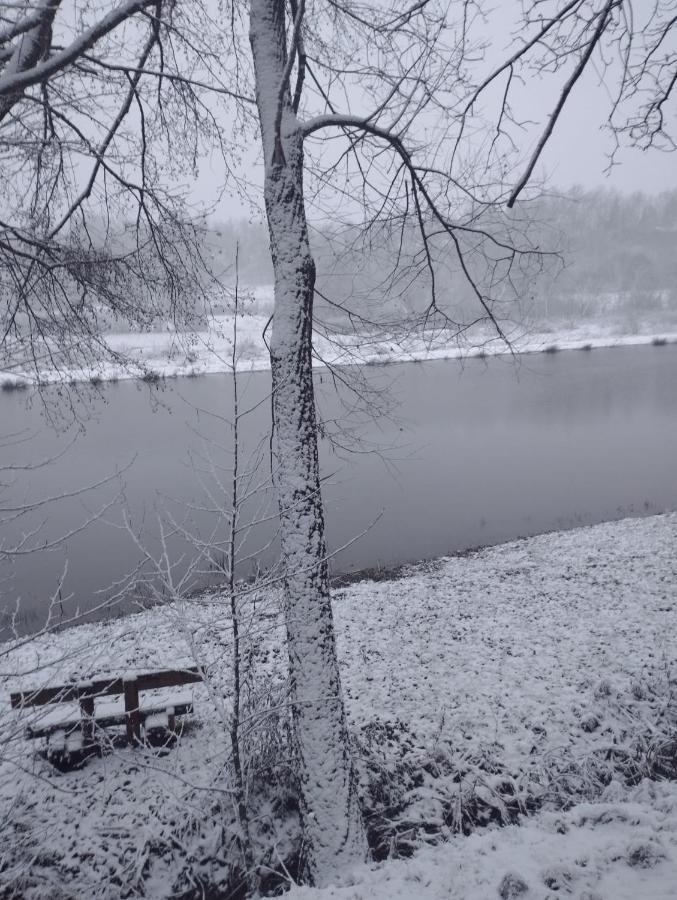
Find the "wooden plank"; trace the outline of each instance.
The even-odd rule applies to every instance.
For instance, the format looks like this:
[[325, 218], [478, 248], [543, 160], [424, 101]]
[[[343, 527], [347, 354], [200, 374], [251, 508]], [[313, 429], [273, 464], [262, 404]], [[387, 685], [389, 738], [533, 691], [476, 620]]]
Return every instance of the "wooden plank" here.
[[[38, 689], [34, 691], [15, 692], [10, 695], [11, 707], [15, 708], [46, 705], [52, 703], [79, 701], [80, 697], [78, 683]], [[90, 681], [92, 696], [100, 696], [118, 694], [123, 693], [122, 678], [115, 677], [104, 680]]]
[[[42, 737], [46, 737], [59, 731], [70, 733], [77, 730], [81, 724], [81, 719], [73, 718], [68, 720], [64, 720], [40, 727], [27, 726], [25, 734], [28, 739], [34, 739]], [[125, 725], [127, 721], [127, 716], [125, 712], [95, 717], [94, 721], [97, 727], [102, 728]], [[152, 707], [145, 707], [138, 711], [142, 724], [148, 716], [160, 714], [167, 711], [168, 707], [165, 702]], [[186, 702], [172, 706], [175, 716], [190, 715], [193, 711], [193, 703]]]
[[168, 670], [137, 675], [137, 681], [140, 691], [154, 689], [169, 687], [181, 686], [186, 684], [197, 683], [203, 680], [197, 666], [184, 670]]
[[[10, 696], [12, 708], [39, 706], [60, 702], [74, 702], [80, 699], [78, 684], [71, 684], [37, 689], [33, 691], [14, 692]], [[181, 670], [168, 670], [143, 673], [135, 676], [140, 690], [177, 686], [203, 681], [197, 665]], [[110, 677], [91, 681], [91, 692], [94, 697], [124, 694], [123, 677]]]

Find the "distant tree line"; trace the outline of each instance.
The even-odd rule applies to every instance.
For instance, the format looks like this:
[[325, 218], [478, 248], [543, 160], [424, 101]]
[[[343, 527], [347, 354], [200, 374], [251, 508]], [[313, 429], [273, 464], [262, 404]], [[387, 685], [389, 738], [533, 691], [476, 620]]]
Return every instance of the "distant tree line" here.
[[677, 255], [674, 248], [677, 235], [677, 189], [654, 196], [641, 193], [624, 194], [618, 191], [600, 188], [592, 191], [572, 189], [561, 198], [546, 198], [535, 203], [535, 215], [553, 229], [561, 244], [564, 265], [555, 277], [549, 272], [536, 279], [532, 287], [533, 313], [542, 318], [599, 318], [613, 314], [632, 316], [662, 312], [669, 321], [677, 319]]
[[[677, 189], [652, 196], [641, 192], [627, 193], [604, 187], [590, 190], [576, 187], [532, 201], [514, 224], [529, 231], [530, 238], [547, 253], [539, 272], [514, 270], [508, 274], [522, 299], [518, 307], [507, 300], [501, 314], [508, 320], [574, 324], [582, 320], [619, 318], [619, 324], [633, 331], [639, 319], [648, 315], [677, 325]], [[319, 319], [342, 331], [352, 326], [352, 312], [384, 326], [404, 315], [414, 317], [427, 307], [427, 294], [417, 267], [415, 234], [410, 242], [384, 232], [367, 243], [359, 227], [315, 228], [312, 239], [318, 270], [316, 306]], [[239, 238], [241, 279], [253, 287], [272, 283], [272, 274], [264, 225], [236, 221], [214, 226], [205, 235], [211, 257], [231, 261]], [[437, 291], [447, 312], [459, 318], [467, 314], [475, 301], [454, 261], [448, 238], [439, 238], [434, 245], [439, 260]], [[390, 271], [395, 254], [409, 261], [409, 267], [401, 265], [399, 280], [384, 282], [382, 273]]]

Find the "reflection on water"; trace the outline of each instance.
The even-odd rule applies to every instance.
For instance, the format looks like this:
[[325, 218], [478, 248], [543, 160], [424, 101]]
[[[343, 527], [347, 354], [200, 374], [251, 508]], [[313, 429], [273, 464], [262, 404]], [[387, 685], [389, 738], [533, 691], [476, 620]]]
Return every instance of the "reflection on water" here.
[[[353, 455], [342, 450], [346, 435], [321, 446], [329, 547], [342, 547], [382, 514], [365, 535], [331, 559], [336, 573], [429, 557], [548, 530], [677, 508], [677, 346], [529, 355], [518, 360], [498, 359], [405, 364], [364, 370], [373, 388], [389, 385], [394, 416], [360, 424], [363, 443]], [[81, 435], [73, 427], [58, 435], [46, 422], [37, 403], [27, 407], [25, 396], [0, 393], [2, 434], [35, 433], [30, 443], [2, 447], [2, 464], [42, 460], [56, 454], [76, 436], [73, 445], [49, 466], [12, 473], [13, 484], [0, 500], [16, 501], [71, 492], [124, 469], [124, 473], [96, 490], [46, 507], [20, 525], [24, 531], [45, 522], [38, 535], [43, 544], [74, 529], [123, 491], [105, 516], [54, 549], [15, 560], [12, 580], [0, 582], [4, 606], [12, 606], [19, 599], [25, 616], [40, 615], [68, 560], [68, 572], [58, 600], [67, 611], [100, 603], [139, 560], [139, 551], [124, 524], [123, 507], [132, 529], [152, 552], [157, 552], [158, 519], [223, 540], [223, 523], [210, 509], [228, 484], [230, 385], [228, 375], [168, 382], [162, 391], [129, 382], [106, 387]], [[257, 449], [260, 476], [267, 472], [268, 372], [242, 376], [243, 406], [255, 408], [243, 425], [246, 446]], [[318, 385], [320, 409], [331, 434], [352, 400], [344, 388], [337, 397], [326, 373]], [[269, 541], [275, 530], [269, 522], [251, 534], [243, 552], [254, 552]], [[245, 515], [256, 518], [266, 514], [271, 497], [254, 496]], [[169, 540], [173, 553], [192, 552], [176, 535]], [[16, 543], [17, 530], [4, 526], [4, 546]]]

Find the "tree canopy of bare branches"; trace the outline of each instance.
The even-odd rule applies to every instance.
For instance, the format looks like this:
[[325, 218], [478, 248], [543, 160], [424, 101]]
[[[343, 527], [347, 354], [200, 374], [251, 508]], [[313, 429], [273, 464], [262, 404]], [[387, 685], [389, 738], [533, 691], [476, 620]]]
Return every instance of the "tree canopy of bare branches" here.
[[206, 43], [204, 25], [209, 32], [209, 10], [200, 3], [186, 5], [170, 0], [72, 3], [67, 0], [38, 0], [0, 7], [0, 157], [3, 173], [0, 195], [0, 351], [3, 369], [19, 365], [40, 377], [41, 369], [81, 365], [110, 354], [101, 333], [111, 319], [133, 329], [147, 329], [157, 318], [194, 320], [209, 276], [201, 257], [199, 235], [186, 202], [185, 172], [194, 170], [199, 156], [207, 150], [224, 153], [227, 144], [215, 116], [219, 98], [231, 96], [227, 73], [222, 77], [213, 64], [222, 57], [218, 28]]

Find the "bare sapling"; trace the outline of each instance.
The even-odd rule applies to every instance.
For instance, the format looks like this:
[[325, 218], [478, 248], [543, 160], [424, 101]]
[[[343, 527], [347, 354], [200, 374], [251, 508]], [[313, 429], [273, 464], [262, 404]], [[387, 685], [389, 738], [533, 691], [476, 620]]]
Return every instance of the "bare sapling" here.
[[241, 626], [235, 571], [236, 545], [239, 523], [240, 499], [239, 494], [239, 456], [240, 446], [239, 421], [240, 413], [238, 387], [238, 356], [237, 327], [239, 310], [239, 242], [236, 246], [235, 271], [236, 275], [233, 307], [232, 354], [232, 392], [233, 404], [232, 427], [232, 441], [233, 453], [231, 514], [228, 520], [229, 530], [227, 563], [227, 588], [230, 605], [233, 646], [232, 653], [232, 672], [233, 690], [232, 709], [230, 719], [230, 736], [239, 822], [242, 830], [242, 849], [249, 890], [253, 892], [259, 887], [252, 844], [240, 742], [243, 661], [240, 632]]

